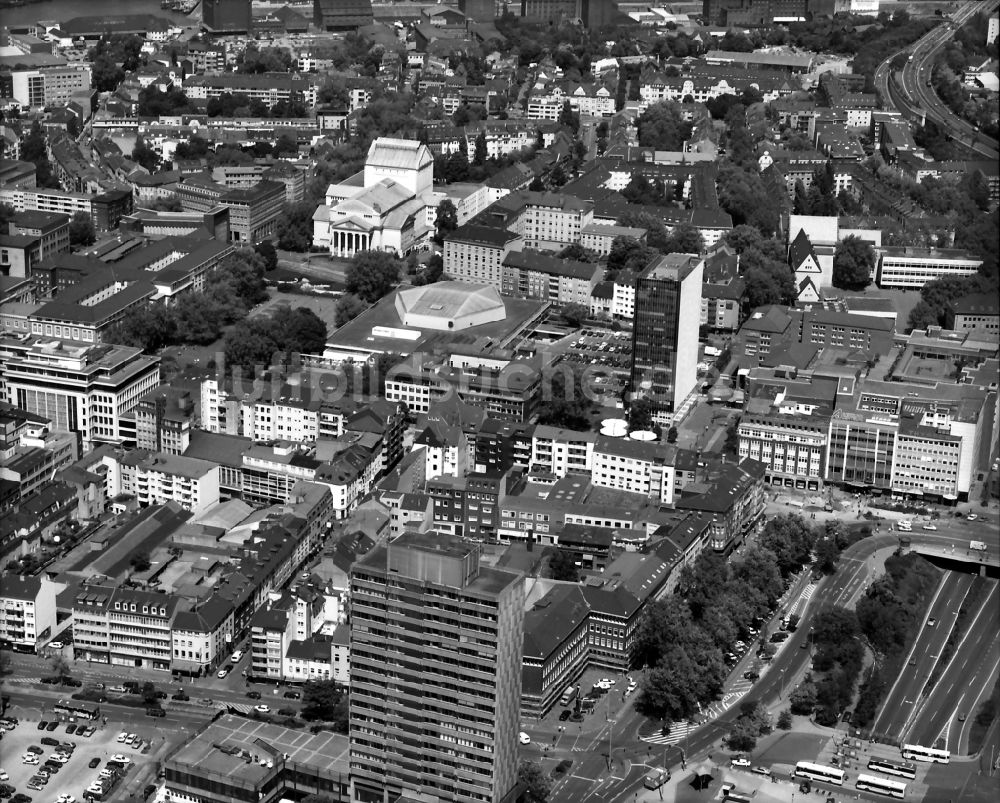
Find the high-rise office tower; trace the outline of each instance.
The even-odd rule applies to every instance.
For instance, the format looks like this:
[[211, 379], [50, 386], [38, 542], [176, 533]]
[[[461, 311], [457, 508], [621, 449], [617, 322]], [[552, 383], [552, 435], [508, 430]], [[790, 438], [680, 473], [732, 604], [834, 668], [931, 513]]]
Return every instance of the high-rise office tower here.
[[218, 33], [250, 33], [252, 26], [252, 0], [202, 0], [202, 21], [204, 29]]
[[633, 399], [644, 397], [660, 412], [674, 413], [690, 391], [694, 389], [697, 379], [698, 345], [704, 260], [694, 254], [670, 254], [656, 259], [636, 278], [630, 389]]
[[404, 794], [442, 801], [500, 801], [516, 784], [525, 586], [520, 574], [480, 566], [478, 544], [429, 533], [408, 532], [373, 550], [352, 567], [351, 580], [350, 760], [354, 800], [387, 803]]

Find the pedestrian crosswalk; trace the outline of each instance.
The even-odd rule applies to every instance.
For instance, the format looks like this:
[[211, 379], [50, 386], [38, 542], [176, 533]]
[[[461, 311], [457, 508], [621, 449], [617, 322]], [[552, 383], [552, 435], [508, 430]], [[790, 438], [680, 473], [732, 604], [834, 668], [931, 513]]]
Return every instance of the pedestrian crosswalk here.
[[672, 745], [677, 744], [700, 727], [700, 724], [684, 721], [672, 723], [670, 733], [666, 735], [656, 734], [640, 738], [646, 743], [658, 745]]
[[789, 609], [789, 613], [793, 613], [800, 614], [800, 609], [804, 609], [805, 605], [813, 594], [816, 588], [816, 584], [811, 583], [805, 587], [795, 602]]

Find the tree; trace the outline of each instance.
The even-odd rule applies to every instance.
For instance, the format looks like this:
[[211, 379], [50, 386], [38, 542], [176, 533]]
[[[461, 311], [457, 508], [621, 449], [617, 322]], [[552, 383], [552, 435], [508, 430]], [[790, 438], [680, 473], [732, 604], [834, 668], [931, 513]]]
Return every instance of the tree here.
[[148, 706], [155, 707], [159, 707], [157, 692], [154, 683], [147, 681], [143, 683], [140, 691], [144, 703]]
[[160, 155], [152, 148], [148, 146], [141, 135], [137, 137], [133, 150], [131, 154], [131, 159], [151, 173], [155, 172], [161, 161]]
[[578, 133], [580, 122], [579, 114], [574, 111], [569, 100], [565, 100], [560, 114], [559, 121], [560, 125], [570, 128], [574, 136]]
[[133, 570], [137, 573], [141, 573], [147, 571], [151, 568], [151, 563], [148, 554], [144, 553], [137, 553], [132, 556], [130, 563]]
[[59, 183], [52, 174], [52, 167], [47, 155], [47, 138], [37, 119], [32, 124], [28, 132], [24, 137], [21, 144], [21, 160], [33, 163], [36, 168], [36, 184], [41, 187], [50, 188], [60, 188]]
[[546, 803], [551, 790], [551, 785], [549, 780], [545, 775], [540, 765], [530, 761], [522, 761], [518, 769], [518, 782], [526, 788], [521, 799], [524, 803]]
[[791, 730], [793, 723], [793, 718], [790, 709], [783, 709], [780, 713], [776, 722], [776, 727], [782, 730]]
[[650, 105], [637, 120], [640, 146], [670, 151], [680, 151], [683, 147], [683, 143], [691, 137], [692, 125], [683, 119], [679, 106], [671, 101]]
[[62, 681], [69, 677], [71, 670], [68, 662], [61, 653], [55, 653], [50, 659], [49, 665], [52, 672], [53, 676], [57, 677]]
[[667, 243], [664, 253], [677, 253], [700, 254], [704, 249], [704, 242], [700, 231], [694, 226], [690, 224], [678, 224], [668, 236]]
[[474, 146], [473, 164], [480, 167], [486, 163], [488, 151], [485, 129], [477, 135]]
[[293, 204], [286, 204], [283, 214], [279, 218], [276, 225], [277, 247], [283, 250], [298, 252], [305, 252], [309, 250], [312, 244], [313, 230], [313, 224], [312, 220], [316, 205], [308, 201], [303, 201]]
[[560, 310], [560, 315], [567, 325], [578, 329], [590, 316], [590, 311], [588, 307], [582, 304], [576, 303], [571, 303], [563, 306]]
[[451, 200], [446, 198], [439, 203], [435, 221], [437, 237], [436, 238], [439, 244], [443, 243], [445, 237], [452, 232], [458, 227], [458, 219], [457, 210], [454, 204]]
[[340, 701], [344, 694], [343, 688], [333, 680], [310, 680], [302, 686], [302, 698], [301, 717], [307, 721], [322, 720], [326, 721], [332, 719], [337, 705]]
[[0, 234], [7, 234], [9, 230], [9, 223], [12, 222], [17, 214], [17, 210], [9, 204], [5, 203], [0, 203]]
[[648, 399], [640, 398], [633, 401], [630, 405], [628, 411], [628, 426], [630, 431], [647, 431], [653, 429], [653, 413], [656, 411], [653, 405]]
[[813, 713], [817, 703], [817, 691], [816, 686], [811, 679], [808, 679], [798, 686], [789, 696], [790, 708], [791, 713], [802, 715], [809, 715]]
[[346, 288], [348, 292], [356, 295], [368, 302], [373, 304], [389, 292], [399, 282], [401, 262], [390, 252], [370, 250], [359, 252], [353, 258], [346, 274]]
[[838, 242], [836, 248], [833, 266], [833, 283], [836, 288], [851, 290], [860, 290], [869, 286], [874, 269], [875, 253], [870, 243], [854, 235], [850, 235]]
[[71, 246], [85, 246], [93, 244], [96, 239], [96, 234], [94, 225], [90, 215], [86, 212], [80, 211], [74, 214], [69, 225], [69, 236]]
[[254, 250], [264, 261], [265, 271], [270, 271], [275, 269], [278, 263], [277, 252], [270, 239], [263, 241], [255, 246]]
[[170, 308], [159, 304], [156, 304], [130, 310], [121, 320], [107, 331], [103, 338], [105, 342], [139, 348], [149, 353], [154, 353], [166, 346], [176, 342], [177, 332], [176, 320]]
[[226, 334], [223, 345], [226, 363], [230, 368], [240, 367], [246, 376], [253, 376], [258, 367], [265, 370], [272, 366], [274, 353], [279, 347], [274, 338], [270, 323], [261, 317], [240, 321]]
[[786, 578], [809, 562], [810, 554], [816, 539], [816, 535], [810, 526], [800, 516], [791, 514], [783, 516], [775, 516], [768, 521], [758, 541], [759, 546], [772, 552], [775, 557], [775, 564], [782, 574]]
[[362, 313], [369, 306], [357, 296], [349, 293], [343, 295], [338, 301], [335, 310], [335, 323], [338, 328], [344, 325]]
[[274, 144], [272, 150], [272, 155], [276, 158], [280, 158], [285, 155], [298, 156], [298, 144], [292, 137], [287, 134], [282, 134]]
[[240, 301], [249, 309], [267, 300], [268, 295], [264, 278], [266, 266], [265, 260], [251, 248], [244, 247], [229, 255], [209, 277], [206, 283], [206, 292], [213, 291], [221, 293], [229, 293]]
[[325, 347], [327, 334], [327, 326], [310, 308], [300, 307], [293, 310], [289, 307], [278, 308], [271, 318], [274, 340], [279, 347], [288, 353], [311, 354], [322, 353]]
[[579, 578], [579, 571], [572, 553], [566, 550], [556, 548], [549, 552], [549, 563], [548, 565], [549, 575], [550, 579], [573, 582], [577, 582]]

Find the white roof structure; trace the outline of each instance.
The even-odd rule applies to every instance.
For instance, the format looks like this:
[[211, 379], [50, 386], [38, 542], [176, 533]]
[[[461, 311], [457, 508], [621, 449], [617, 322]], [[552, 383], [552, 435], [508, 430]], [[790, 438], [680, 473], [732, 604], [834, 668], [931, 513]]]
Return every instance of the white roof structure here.
[[370, 146], [366, 161], [366, 166], [400, 169], [418, 170], [429, 164], [433, 164], [433, 157], [426, 145], [418, 141], [382, 137], [374, 140]]
[[400, 319], [405, 325], [428, 329], [450, 330], [454, 331], [505, 319], [506, 315], [505, 305], [498, 291], [492, 285], [481, 285], [455, 281], [445, 281], [399, 291], [395, 303]]

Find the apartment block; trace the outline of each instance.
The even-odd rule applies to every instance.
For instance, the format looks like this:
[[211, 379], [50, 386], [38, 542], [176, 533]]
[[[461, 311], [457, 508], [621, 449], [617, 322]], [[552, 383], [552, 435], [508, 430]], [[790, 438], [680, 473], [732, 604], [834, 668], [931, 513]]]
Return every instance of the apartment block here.
[[136, 450], [131, 452], [104, 456], [104, 462], [109, 468], [110, 498], [122, 494], [134, 497], [142, 507], [173, 502], [197, 515], [203, 512], [220, 501], [220, 466], [210, 461], [176, 455]]
[[594, 443], [590, 481], [596, 486], [616, 489], [649, 497], [662, 504], [673, 505], [675, 478], [672, 462], [674, 450], [657, 443], [640, 441], [629, 438], [616, 438], [598, 435]]
[[171, 634], [172, 642], [171, 668], [173, 672], [194, 677], [214, 671], [230, 657], [234, 647], [235, 631], [234, 608], [229, 600], [213, 596], [191, 609], [178, 609], [174, 617]]
[[277, 221], [281, 215], [286, 195], [285, 185], [278, 181], [264, 180], [250, 188], [230, 190], [220, 197], [219, 203], [229, 206], [230, 224], [230, 237], [232, 242], [247, 245], [256, 245], [264, 240], [274, 238]]
[[891, 487], [893, 462], [899, 427], [898, 415], [860, 410], [841, 409], [835, 411], [831, 417], [826, 460], [828, 481], [856, 488], [871, 488], [888, 491]]
[[525, 248], [544, 251], [560, 251], [568, 245], [581, 241], [583, 229], [593, 224], [593, 203], [571, 196], [546, 193], [528, 193], [528, 198], [518, 220], [518, 230], [523, 233]]
[[524, 613], [524, 587], [521, 575], [482, 566], [477, 544], [423, 534], [407, 533], [386, 545], [376, 547], [352, 567], [350, 726], [352, 778], [356, 796], [363, 799], [427, 795], [437, 798], [500, 802], [515, 787], [517, 770], [517, 742]]
[[503, 292], [503, 262], [512, 251], [519, 251], [522, 246], [522, 237], [503, 228], [470, 223], [457, 229], [445, 239], [443, 260], [445, 273], [456, 280], [490, 285]]
[[1000, 333], [1000, 303], [997, 298], [986, 295], [967, 295], [953, 301], [946, 313], [948, 328], [957, 332], [973, 332], [977, 334], [995, 337]]
[[56, 608], [56, 595], [66, 587], [49, 579], [46, 575], [22, 576], [6, 574], [0, 587], [0, 645], [18, 652], [34, 653], [39, 645], [51, 635], [57, 623]]
[[503, 261], [501, 293], [508, 296], [541, 300], [559, 305], [578, 304], [589, 306], [592, 291], [603, 275], [603, 270], [596, 264], [563, 259], [532, 251], [511, 251]]
[[136, 426], [136, 444], [138, 448], [171, 455], [181, 455], [189, 448], [192, 425], [195, 418], [194, 403], [189, 391], [176, 389], [165, 385], [155, 389], [139, 400], [134, 411]]

